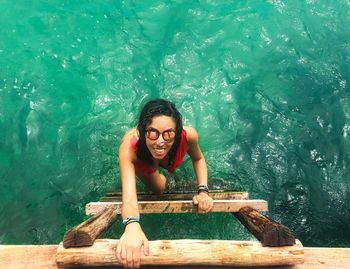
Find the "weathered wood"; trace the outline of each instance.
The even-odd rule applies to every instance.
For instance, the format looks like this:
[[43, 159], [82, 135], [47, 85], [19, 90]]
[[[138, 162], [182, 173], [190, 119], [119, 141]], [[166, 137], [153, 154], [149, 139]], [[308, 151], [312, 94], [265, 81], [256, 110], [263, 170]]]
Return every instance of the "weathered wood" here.
[[56, 262], [56, 256], [58, 245], [0, 245], [0, 268], [3, 269], [58, 269]]
[[291, 231], [285, 226], [263, 215], [254, 209], [250, 207], [243, 207], [237, 213], [233, 213], [246, 228], [261, 242], [263, 246], [269, 246], [273, 247], [282, 246], [290, 246], [295, 244], [295, 238]]
[[[183, 194], [190, 194], [192, 195], [197, 193], [196, 191], [190, 190], [175, 190], [171, 191], [168, 191], [163, 193], [164, 195]], [[210, 192], [210, 194], [215, 193], [241, 193], [239, 190], [235, 189], [224, 189], [226, 190], [220, 189], [211, 189]], [[122, 196], [122, 192], [107, 192], [105, 195], [106, 197], [113, 196]], [[151, 192], [137, 192], [137, 195], [156, 195]]]
[[[139, 213], [193, 213], [197, 212], [197, 206], [193, 205], [192, 200], [185, 200], [181, 201], [138, 201], [139, 209]], [[241, 208], [249, 206], [259, 211], [267, 211], [268, 209], [266, 201], [262, 200], [214, 200], [212, 212], [238, 212]], [[93, 202], [86, 205], [86, 214], [95, 214], [106, 207], [113, 207], [120, 215], [121, 211], [122, 202]]]
[[113, 208], [108, 207], [103, 209], [97, 214], [91, 217], [82, 223], [73, 228], [66, 233], [63, 240], [63, 246], [66, 248], [72, 247], [89, 246], [93, 245], [94, 241], [99, 237], [112, 225], [114, 221], [116, 221], [118, 215], [117, 211]]
[[[185, 192], [181, 193], [165, 193], [161, 195], [157, 195], [148, 193], [138, 193], [137, 195], [139, 201], [162, 201], [185, 200], [192, 200], [193, 196], [197, 194], [197, 192]], [[219, 191], [211, 191], [210, 196], [215, 200], [248, 200], [248, 193], [246, 192]], [[107, 193], [105, 197], [103, 197], [98, 201], [103, 202], [114, 202], [121, 201], [121, 193]]]
[[[56, 256], [58, 245], [0, 245], [0, 269], [56, 269], [63, 268], [56, 265]], [[305, 260], [303, 264], [297, 264], [292, 267], [288, 266], [281, 266], [273, 267], [275, 269], [343, 269], [350, 268], [350, 248], [330, 248], [308, 247], [303, 247], [304, 255]], [[214, 266], [196, 266], [191, 265], [182, 267], [170, 266], [162, 266], [161, 269], [174, 269], [178, 268], [185, 269], [218, 269], [223, 267], [218, 265]], [[144, 266], [141, 268], [154, 269], [160, 269], [159, 266]], [[272, 267], [255, 267], [253, 269], [266, 269]], [[111, 268], [109, 267], [99, 267], [99, 269], [106, 268]], [[233, 267], [236, 269], [244, 268], [240, 267]], [[87, 269], [89, 268], [93, 269], [94, 267], [88, 266]], [[123, 268], [120, 266], [116, 266], [116, 268]], [[245, 266], [244, 269], [248, 269]]]
[[[178, 266], [193, 265], [247, 266], [266, 266], [289, 265], [299, 264], [304, 262], [304, 254], [302, 246], [299, 240], [295, 246], [274, 248], [264, 247], [258, 242], [219, 240], [160, 240], [156, 241], [150, 241], [150, 256], [141, 255], [141, 265], [174, 265]], [[73, 248], [67, 249], [63, 248], [62, 244], [58, 247], [56, 260], [58, 265], [63, 267], [84, 266], [114, 266], [118, 265], [115, 252], [117, 240], [105, 239], [96, 241], [92, 247]]]

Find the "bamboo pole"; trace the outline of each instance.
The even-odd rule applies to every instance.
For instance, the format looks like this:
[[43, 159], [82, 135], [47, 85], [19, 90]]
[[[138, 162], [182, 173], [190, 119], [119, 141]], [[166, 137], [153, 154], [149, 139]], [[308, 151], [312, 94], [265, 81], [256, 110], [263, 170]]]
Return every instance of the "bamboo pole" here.
[[[228, 266], [266, 266], [293, 265], [303, 263], [304, 259], [304, 254], [302, 246], [298, 240], [295, 246], [272, 248], [268, 247], [264, 247], [258, 242], [219, 240], [160, 240], [156, 241], [150, 241], [150, 256], [141, 255], [141, 265], [162, 265], [185, 266], [189, 265]], [[118, 240], [104, 239], [96, 240], [94, 245], [90, 247], [72, 248], [66, 249], [60, 244], [57, 250], [56, 262], [58, 266], [63, 268], [70, 267], [95, 266], [115, 266], [119, 265], [116, 256], [115, 251]]]

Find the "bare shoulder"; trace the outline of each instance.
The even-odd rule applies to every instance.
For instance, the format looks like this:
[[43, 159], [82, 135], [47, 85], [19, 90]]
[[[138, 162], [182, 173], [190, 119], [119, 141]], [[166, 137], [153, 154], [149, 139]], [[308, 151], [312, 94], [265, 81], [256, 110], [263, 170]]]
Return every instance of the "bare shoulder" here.
[[187, 135], [187, 139], [188, 143], [192, 144], [193, 143], [197, 143], [198, 141], [198, 134], [196, 130], [195, 129], [195, 128], [189, 126], [185, 126], [182, 128], [186, 131]]
[[124, 144], [126, 142], [128, 145], [129, 143], [127, 142], [129, 142], [134, 138], [138, 138], [138, 136], [136, 128], [132, 128], [127, 131], [126, 132], [123, 137], [120, 143], [120, 144]]
[[138, 134], [136, 128], [131, 128], [133, 129], [129, 129], [124, 135], [120, 143], [119, 152], [119, 157], [126, 157], [131, 159], [135, 159], [136, 154], [135, 153], [131, 146], [131, 140], [136, 138], [137, 140], [138, 138]]

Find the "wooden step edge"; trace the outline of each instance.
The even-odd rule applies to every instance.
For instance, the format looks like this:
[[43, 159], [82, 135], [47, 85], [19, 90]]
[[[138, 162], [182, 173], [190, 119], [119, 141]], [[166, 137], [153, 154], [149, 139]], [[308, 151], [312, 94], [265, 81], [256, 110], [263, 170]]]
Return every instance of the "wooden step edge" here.
[[[168, 193], [159, 195], [153, 194], [138, 194], [138, 200], [141, 201], [152, 201], [175, 200], [190, 200], [198, 193], [194, 192], [190, 192], [186, 193]], [[215, 200], [231, 200], [229, 199], [238, 200], [248, 200], [248, 192], [213, 192], [215, 193], [210, 192], [209, 195]], [[107, 197], [103, 197], [98, 201], [103, 202], [114, 202], [121, 201], [121, 196], [105, 196]]]
[[[164, 192], [163, 196], [164, 195], [179, 194], [194, 194], [198, 192], [194, 190], [173, 190], [175, 191], [170, 191]], [[219, 189], [210, 189], [210, 193], [246, 193], [235, 189], [225, 189], [227, 190]], [[121, 196], [122, 194], [122, 192], [108, 192], [104, 195], [107, 197], [112, 196]], [[151, 192], [138, 192], [137, 195], [155, 195]]]
[[[303, 263], [305, 259], [302, 245], [299, 240], [294, 246], [278, 247], [263, 247], [259, 242], [249, 241], [217, 240], [207, 240], [184, 239], [180, 240], [163, 240], [149, 241], [150, 249], [150, 253], [147, 257], [141, 253], [141, 265], [155, 265], [159, 266], [163, 265], [182, 266], [190, 265], [225, 266], [289, 266]], [[108, 239], [99, 239], [90, 247], [64, 249], [61, 243], [57, 250], [56, 261], [58, 266], [66, 267], [75, 266], [118, 266], [115, 250], [118, 240]]]
[[[138, 201], [139, 211], [141, 214], [158, 213], [197, 213], [197, 206], [193, 205], [192, 200], [184, 200], [180, 201]], [[268, 211], [268, 203], [264, 200], [214, 200], [213, 208], [211, 212], [238, 212], [242, 208], [247, 206], [252, 208], [258, 211]], [[86, 214], [95, 214], [101, 210], [107, 207], [114, 207], [120, 215], [122, 204], [122, 202], [91, 202], [86, 205]]]

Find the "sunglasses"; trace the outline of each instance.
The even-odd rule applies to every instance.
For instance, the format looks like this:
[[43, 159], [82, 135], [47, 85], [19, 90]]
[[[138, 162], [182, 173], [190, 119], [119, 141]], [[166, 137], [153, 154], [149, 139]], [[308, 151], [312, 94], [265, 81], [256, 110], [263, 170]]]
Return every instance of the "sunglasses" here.
[[173, 141], [175, 137], [175, 130], [171, 129], [166, 130], [161, 133], [156, 129], [152, 128], [150, 128], [146, 130], [146, 135], [148, 139], [153, 140], [157, 140], [161, 134], [162, 136], [162, 138], [167, 142]]

